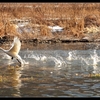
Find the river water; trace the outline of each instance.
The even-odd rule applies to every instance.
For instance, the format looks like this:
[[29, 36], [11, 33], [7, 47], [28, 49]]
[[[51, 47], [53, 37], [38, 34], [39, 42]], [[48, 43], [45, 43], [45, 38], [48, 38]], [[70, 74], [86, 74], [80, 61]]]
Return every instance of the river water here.
[[[42, 46], [41, 49], [35, 46], [30, 48], [27, 45], [27, 48], [22, 48], [19, 54], [25, 62], [24, 66], [20, 67], [19, 63], [15, 59], [11, 60], [6, 54], [1, 51], [0, 52], [0, 97], [71, 97], [96, 97], [100, 97], [100, 56], [99, 43], [98, 46], [92, 47], [92, 49], [90, 48], [84, 50], [80, 49], [73, 50], [71, 49], [66, 49], [62, 48], [59, 46], [54, 46], [54, 44], [52, 48], [46, 48]], [[76, 48], [77, 43], [73, 46]], [[99, 76], [93, 77], [93, 76], [97, 75]]]

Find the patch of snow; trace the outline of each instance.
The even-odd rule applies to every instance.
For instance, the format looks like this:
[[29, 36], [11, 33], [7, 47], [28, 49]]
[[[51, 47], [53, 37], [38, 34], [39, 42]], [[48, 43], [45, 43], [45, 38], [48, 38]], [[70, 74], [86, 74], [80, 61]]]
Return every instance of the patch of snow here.
[[59, 32], [63, 31], [64, 28], [59, 26], [49, 26], [47, 27], [51, 29], [51, 32]]

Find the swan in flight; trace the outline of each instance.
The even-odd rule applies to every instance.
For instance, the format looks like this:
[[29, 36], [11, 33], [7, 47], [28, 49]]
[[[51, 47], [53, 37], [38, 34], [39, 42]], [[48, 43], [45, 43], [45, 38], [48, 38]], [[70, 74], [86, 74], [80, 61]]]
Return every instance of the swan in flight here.
[[24, 63], [23, 64], [23, 59], [18, 55], [21, 47], [21, 43], [18, 37], [14, 37], [14, 38], [11, 48], [8, 50], [4, 50], [4, 49], [0, 47], [0, 51], [1, 50], [5, 53], [9, 55], [11, 58], [11, 59], [16, 58], [16, 59], [21, 65], [21, 67]]

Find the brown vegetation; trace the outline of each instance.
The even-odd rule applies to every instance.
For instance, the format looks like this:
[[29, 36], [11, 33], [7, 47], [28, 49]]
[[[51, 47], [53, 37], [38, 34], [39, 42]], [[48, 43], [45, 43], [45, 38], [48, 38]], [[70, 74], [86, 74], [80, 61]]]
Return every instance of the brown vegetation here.
[[[98, 33], [98, 36], [100, 36], [100, 31], [98, 28], [100, 25], [100, 18], [99, 20], [100, 12], [100, 3], [1, 3], [0, 6], [0, 28], [0, 37], [7, 36], [9, 35], [14, 36], [16, 35], [22, 39], [28, 39], [39, 38], [43, 39], [40, 37], [53, 38], [66, 38], [70, 37], [77, 38], [82, 38], [88, 35], [86, 34], [88, 33]], [[32, 28], [34, 32], [30, 32], [22, 31], [24, 32], [20, 34], [17, 30], [16, 26], [19, 22], [15, 20], [17, 19], [24, 20], [30, 20], [28, 25], [24, 26], [26, 27], [30, 27]], [[53, 25], [58, 25], [64, 28], [64, 31], [58, 34], [59, 33], [52, 33], [48, 26], [55, 26]], [[97, 31], [88, 31], [90, 30], [87, 29], [91, 27], [95, 27], [96, 30], [97, 28]], [[39, 29], [40, 29], [40, 31], [36, 31]], [[94, 28], [89, 29], [91, 30], [91, 29], [93, 30]], [[96, 35], [97, 38], [97, 34]]]

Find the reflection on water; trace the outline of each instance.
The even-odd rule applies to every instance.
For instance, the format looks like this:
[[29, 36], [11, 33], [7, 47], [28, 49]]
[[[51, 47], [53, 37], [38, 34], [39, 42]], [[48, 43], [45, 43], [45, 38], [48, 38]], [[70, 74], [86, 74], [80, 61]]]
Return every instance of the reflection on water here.
[[12, 60], [5, 54], [0, 51], [0, 97], [48, 97], [99, 97], [100, 95], [100, 78], [93, 78], [88, 76], [91, 74], [99, 74], [100, 72], [100, 50], [93, 49], [85, 50], [30, 50], [26, 49], [28, 50], [21, 50], [20, 53], [21, 57], [27, 62], [29, 62], [29, 64], [25, 64], [23, 67], [19, 67], [19, 63], [15, 60], [16, 59]]

